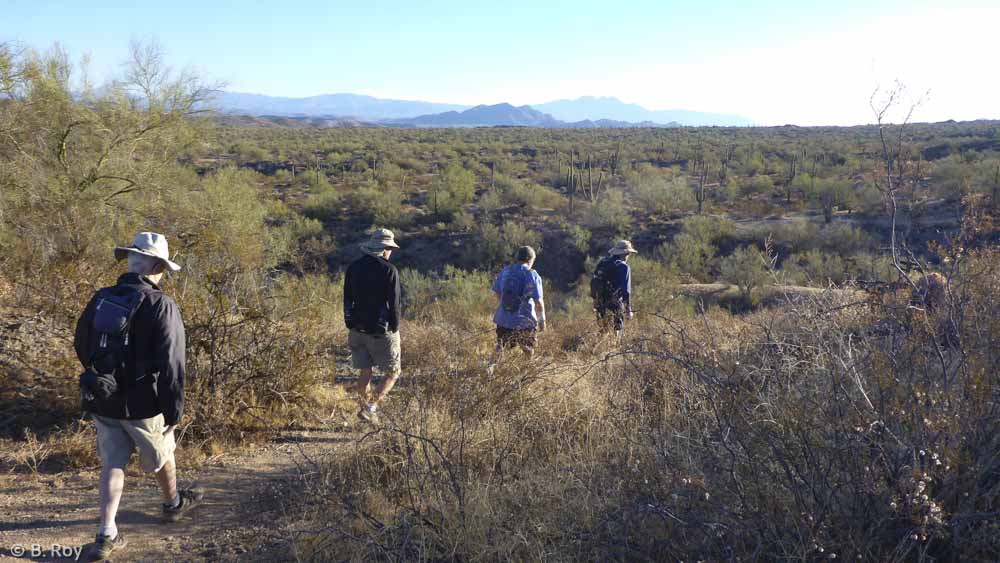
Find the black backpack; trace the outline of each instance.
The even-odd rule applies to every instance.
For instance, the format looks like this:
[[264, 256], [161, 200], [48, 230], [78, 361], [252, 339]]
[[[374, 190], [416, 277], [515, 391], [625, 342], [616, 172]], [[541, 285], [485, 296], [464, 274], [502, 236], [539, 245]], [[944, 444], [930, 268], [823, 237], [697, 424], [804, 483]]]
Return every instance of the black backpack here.
[[614, 257], [607, 257], [598, 262], [591, 280], [590, 289], [591, 298], [596, 302], [600, 304], [611, 303], [615, 298], [615, 294], [610, 277], [611, 271], [614, 265]]
[[99, 290], [94, 297], [95, 306], [87, 338], [85, 355], [88, 359], [84, 373], [79, 377], [85, 403], [94, 400], [107, 401], [127, 386], [128, 378], [124, 374], [132, 322], [135, 314], [147, 296], [156, 290], [139, 290], [128, 287], [115, 286]]

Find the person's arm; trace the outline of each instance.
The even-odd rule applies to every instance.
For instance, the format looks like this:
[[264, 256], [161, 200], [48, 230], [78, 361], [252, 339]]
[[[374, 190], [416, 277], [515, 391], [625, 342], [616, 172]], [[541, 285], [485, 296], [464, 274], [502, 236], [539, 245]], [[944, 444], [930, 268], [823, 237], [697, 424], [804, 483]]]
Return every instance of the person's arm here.
[[352, 277], [351, 270], [350, 266], [345, 273], [343, 291], [343, 302], [344, 322], [347, 329], [352, 329], [354, 325], [353, 322], [354, 298], [352, 288]]
[[96, 299], [92, 298], [81, 315], [76, 324], [74, 340], [74, 348], [80, 362], [86, 370], [92, 358], [86, 357], [89, 351], [89, 340], [91, 327], [93, 323], [93, 318]]
[[502, 270], [495, 278], [492, 286], [492, 290], [497, 298], [497, 306], [499, 307], [502, 301], [501, 280], [503, 274]]
[[500, 296], [502, 291], [501, 280], [503, 276], [503, 269], [502, 271], [496, 276], [492, 285], [492, 290], [496, 295]]
[[533, 286], [533, 294], [532, 296], [538, 304], [538, 331], [545, 331], [547, 325], [546, 320], [546, 314], [543, 293], [542, 281], [537, 272], [532, 271]]
[[170, 297], [162, 296], [154, 308], [151, 337], [154, 343], [154, 366], [158, 374], [156, 383], [157, 391], [157, 400], [168, 432], [177, 425], [183, 413], [184, 403], [184, 388], [186, 364], [186, 338], [185, 331], [177, 304]]
[[623, 301], [625, 308], [625, 312], [629, 315], [630, 319], [633, 315], [631, 303], [632, 284], [631, 279], [631, 268], [626, 265], [624, 274], [625, 282], [624, 280]]
[[390, 275], [387, 300], [389, 312], [389, 330], [393, 333], [398, 332], [400, 321], [400, 296], [401, 292], [400, 283], [398, 272], [395, 268], [390, 268]]

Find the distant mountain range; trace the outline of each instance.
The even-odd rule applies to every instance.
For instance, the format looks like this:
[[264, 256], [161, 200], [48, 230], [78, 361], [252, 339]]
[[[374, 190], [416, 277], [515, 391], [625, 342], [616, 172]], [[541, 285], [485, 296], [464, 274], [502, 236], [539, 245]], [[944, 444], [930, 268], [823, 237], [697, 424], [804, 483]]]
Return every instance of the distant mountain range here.
[[389, 99], [381, 99], [369, 96], [353, 94], [334, 94], [320, 95], [302, 98], [276, 97], [250, 93], [222, 92], [216, 97], [214, 105], [222, 111], [252, 115], [299, 116], [347, 116], [370, 121], [389, 119], [410, 118], [430, 114], [467, 109], [469, 106]]
[[609, 97], [598, 98], [586, 96], [575, 100], [560, 100], [543, 104], [516, 107], [509, 104], [481, 105], [473, 107], [417, 101], [384, 99], [352, 94], [335, 94], [298, 98], [274, 97], [256, 94], [221, 92], [212, 105], [224, 113], [268, 117], [272, 122], [291, 117], [297, 124], [312, 121], [321, 126], [465, 127], [484, 126], [521, 126], [555, 128], [690, 126], [744, 126], [754, 124], [751, 120], [740, 116], [679, 110], [653, 111]]
[[570, 122], [599, 118], [630, 122], [678, 123], [687, 126], [746, 126], [755, 125], [752, 120], [738, 115], [700, 112], [684, 110], [664, 110], [656, 111], [648, 110], [636, 104], [625, 103], [613, 97], [597, 97], [586, 96], [571, 100], [560, 100], [532, 105], [534, 109], [544, 112], [560, 120]]
[[563, 124], [551, 116], [536, 110], [527, 105], [518, 107], [504, 103], [493, 105], [481, 105], [462, 111], [450, 111], [442, 113], [419, 116], [411, 119], [398, 120], [402, 123], [422, 127], [500, 126], [556, 127]]
[[526, 105], [518, 107], [503, 103], [492, 105], [480, 105], [461, 112], [455, 111], [419, 116], [415, 118], [383, 121], [384, 124], [391, 125], [421, 127], [463, 127], [486, 126], [512, 126], [554, 128], [586, 128], [605, 127], [609, 128], [677, 126], [677, 123], [659, 124], [648, 122], [636, 123], [606, 119], [596, 120], [583, 120], [572, 122], [566, 122]]

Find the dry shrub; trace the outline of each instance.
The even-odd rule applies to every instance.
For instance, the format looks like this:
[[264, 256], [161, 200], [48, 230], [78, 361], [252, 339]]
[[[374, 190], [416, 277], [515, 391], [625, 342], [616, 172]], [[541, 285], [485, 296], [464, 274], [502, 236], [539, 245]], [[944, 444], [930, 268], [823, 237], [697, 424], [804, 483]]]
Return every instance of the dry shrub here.
[[[781, 307], [737, 317], [716, 309], [700, 316], [643, 314], [631, 326], [621, 347], [602, 342], [559, 357], [547, 352], [530, 364], [516, 353], [505, 356], [492, 373], [485, 369], [483, 354], [450, 340], [444, 327], [425, 327], [419, 335], [425, 361], [407, 371], [420, 383], [393, 397], [385, 426], [365, 435], [350, 454], [329, 460], [316, 478], [307, 481], [317, 532], [303, 535], [297, 545], [303, 558], [353, 560], [583, 560], [857, 559], [886, 561], [995, 560], [1000, 554], [996, 513], [1000, 489], [996, 343], [1000, 326], [993, 313], [1000, 294], [1000, 267], [996, 251], [968, 255], [944, 275], [950, 279], [944, 305], [932, 311], [911, 305], [909, 294], [883, 302], [858, 303], [852, 293], [830, 292], [804, 296]], [[941, 337], [941, 318], [950, 323], [952, 338]], [[570, 337], [555, 324], [554, 342]], [[567, 322], [565, 330], [580, 331], [580, 325]]]
[[[231, 277], [206, 288], [190, 287], [178, 297], [183, 309], [191, 311], [185, 318], [189, 342], [187, 403], [196, 435], [218, 437], [255, 429], [264, 430], [288, 426], [303, 421], [311, 407], [318, 407], [316, 389], [332, 368], [330, 358], [334, 342], [346, 339], [342, 315], [342, 285], [323, 276], [260, 278], [251, 272], [235, 273]], [[242, 279], [242, 283], [233, 283], [233, 277]]]

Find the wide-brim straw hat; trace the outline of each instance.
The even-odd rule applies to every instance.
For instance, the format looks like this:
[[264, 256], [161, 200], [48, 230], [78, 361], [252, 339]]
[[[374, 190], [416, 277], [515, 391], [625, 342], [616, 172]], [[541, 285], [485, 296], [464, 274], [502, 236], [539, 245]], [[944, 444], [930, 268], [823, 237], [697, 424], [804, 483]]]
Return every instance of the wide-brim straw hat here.
[[385, 249], [396, 249], [400, 248], [394, 239], [394, 235], [391, 230], [382, 228], [377, 230], [372, 233], [368, 241], [362, 243], [362, 249], [371, 252], [380, 252]]
[[169, 251], [167, 239], [161, 234], [149, 232], [141, 232], [135, 236], [131, 246], [125, 247], [115, 247], [114, 251], [114, 255], [117, 260], [122, 260], [126, 258], [129, 253], [133, 253], [151, 257], [158, 259], [164, 263], [170, 271], [179, 271], [182, 267], [169, 259]]
[[608, 254], [615, 256], [633, 254], [639, 254], [634, 248], [631, 242], [627, 240], [620, 240], [609, 250]]

